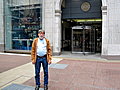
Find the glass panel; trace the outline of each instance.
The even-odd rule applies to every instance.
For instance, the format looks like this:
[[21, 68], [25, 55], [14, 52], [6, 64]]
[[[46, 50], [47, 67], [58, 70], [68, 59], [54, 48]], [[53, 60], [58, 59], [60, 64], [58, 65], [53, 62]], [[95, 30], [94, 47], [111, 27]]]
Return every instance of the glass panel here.
[[72, 39], [73, 37], [72, 42], [72, 52], [82, 52], [83, 50], [83, 30], [81, 29], [74, 29], [72, 33]]
[[72, 53], [84, 53], [82, 54], [86, 53], [90, 53], [95, 52], [95, 30], [93, 29], [86, 29], [82, 28], [84, 29], [73, 29], [72, 32]]
[[38, 30], [42, 28], [42, 1], [40, 0], [34, 0], [34, 3], [33, 0], [28, 0], [25, 2], [26, 1], [21, 2], [20, 0], [6, 0], [4, 1], [5, 5], [5, 25], [6, 37], [5, 41], [6, 39], [6, 47], [5, 45], [6, 50], [12, 50], [10, 49], [21, 50], [31, 50], [31, 47], [33, 39], [37, 37], [37, 34]]
[[85, 32], [85, 52], [95, 52], [95, 31], [92, 29], [86, 29]]

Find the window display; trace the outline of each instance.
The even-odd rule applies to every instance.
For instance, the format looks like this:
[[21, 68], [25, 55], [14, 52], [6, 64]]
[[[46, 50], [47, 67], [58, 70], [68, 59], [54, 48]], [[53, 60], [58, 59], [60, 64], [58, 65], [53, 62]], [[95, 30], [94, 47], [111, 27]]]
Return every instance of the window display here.
[[36, 8], [34, 9], [17, 10], [13, 10], [12, 13], [12, 48], [14, 49], [27, 50], [31, 50], [32, 39], [33, 40], [36, 36], [37, 38], [37, 32], [40, 28], [41, 30], [40, 15], [40, 8]]
[[[42, 28], [42, 5], [40, 4], [34, 4], [30, 5], [20, 5], [12, 6], [12, 5], [5, 8], [5, 12], [6, 16], [5, 15], [6, 27], [6, 36], [8, 36], [9, 33], [9, 40], [8, 42], [8, 38], [6, 38], [6, 43], [8, 43], [8, 46], [5, 47], [9, 49], [9, 50], [13, 49], [11, 50], [31, 50], [32, 43], [33, 39], [37, 37], [38, 30]], [[9, 16], [8, 14], [9, 12]], [[8, 27], [9, 25], [9, 29]]]

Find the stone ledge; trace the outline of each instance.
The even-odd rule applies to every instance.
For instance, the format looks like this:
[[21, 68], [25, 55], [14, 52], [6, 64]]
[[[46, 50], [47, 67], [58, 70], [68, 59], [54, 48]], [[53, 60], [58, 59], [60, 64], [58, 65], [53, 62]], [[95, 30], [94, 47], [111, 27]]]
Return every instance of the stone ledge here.
[[22, 50], [7, 50], [3, 52], [8, 53], [12, 53], [25, 54], [30, 54], [31, 53], [31, 49], [30, 51]]
[[0, 44], [0, 52], [4, 52], [4, 44]]
[[61, 53], [62, 52], [53, 52], [53, 56], [59, 56]]
[[109, 60], [120, 60], [120, 55], [101, 55], [101, 57]]

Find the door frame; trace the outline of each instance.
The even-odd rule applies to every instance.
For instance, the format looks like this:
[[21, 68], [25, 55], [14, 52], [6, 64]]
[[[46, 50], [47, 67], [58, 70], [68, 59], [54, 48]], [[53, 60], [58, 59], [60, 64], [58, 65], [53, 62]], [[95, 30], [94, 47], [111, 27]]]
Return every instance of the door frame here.
[[[91, 26], [86, 26], [82, 25], [84, 26], [73, 26], [72, 29], [72, 35], [71, 40], [72, 44], [72, 48], [71, 52], [74, 53], [83, 53], [85, 56], [85, 53], [92, 53], [90, 52], [85, 52], [85, 29], [92, 29]], [[76, 29], [81, 30], [82, 28], [83, 32], [83, 37], [82, 35], [83, 40], [82, 47], [82, 51], [78, 52], [74, 51], [73, 48], [74, 50], [73, 43], [73, 31]]]

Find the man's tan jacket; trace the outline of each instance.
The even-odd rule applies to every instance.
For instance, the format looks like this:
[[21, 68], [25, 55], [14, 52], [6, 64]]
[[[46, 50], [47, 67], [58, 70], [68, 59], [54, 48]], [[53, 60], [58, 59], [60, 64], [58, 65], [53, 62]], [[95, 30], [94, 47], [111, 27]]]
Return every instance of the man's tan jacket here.
[[[31, 56], [32, 62], [36, 63], [37, 51], [37, 47], [38, 39], [40, 38], [35, 38], [33, 41], [32, 45]], [[50, 62], [52, 58], [52, 50], [51, 49], [49, 40], [45, 38], [47, 46], [47, 62]]]

